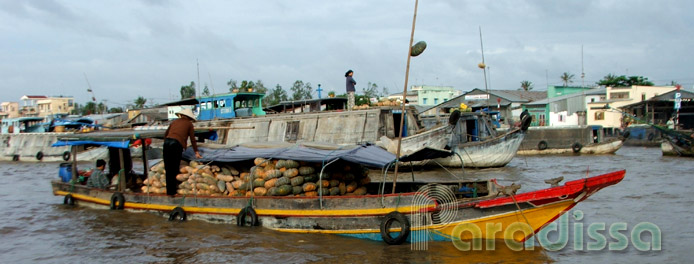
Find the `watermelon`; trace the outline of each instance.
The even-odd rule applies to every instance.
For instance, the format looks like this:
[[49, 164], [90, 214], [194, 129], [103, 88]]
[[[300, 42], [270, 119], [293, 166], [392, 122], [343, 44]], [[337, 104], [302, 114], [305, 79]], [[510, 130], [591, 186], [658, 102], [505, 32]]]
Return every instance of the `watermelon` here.
[[427, 45], [425, 41], [419, 41], [414, 45], [412, 46], [410, 55], [413, 57], [415, 57], [423, 53], [424, 50], [426, 49]]

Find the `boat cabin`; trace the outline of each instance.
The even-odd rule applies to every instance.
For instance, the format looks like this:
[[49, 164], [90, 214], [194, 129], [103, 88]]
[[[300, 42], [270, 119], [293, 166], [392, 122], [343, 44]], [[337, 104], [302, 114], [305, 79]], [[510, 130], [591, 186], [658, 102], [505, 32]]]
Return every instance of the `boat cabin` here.
[[299, 113], [314, 112], [325, 111], [342, 110], [346, 109], [347, 102], [347, 98], [334, 97], [332, 98], [306, 99], [306, 100], [283, 101], [273, 106], [270, 106], [265, 110], [277, 113]]
[[1, 133], [4, 134], [33, 133], [47, 132], [46, 125], [44, 122], [44, 118], [38, 117], [22, 117], [18, 118], [7, 118], [2, 120], [2, 128]]
[[263, 116], [266, 114], [262, 107], [262, 100], [265, 95], [261, 93], [244, 92], [240, 93], [231, 93], [202, 97], [198, 99], [199, 103], [197, 106], [199, 112], [198, 116], [198, 120], [203, 121], [207, 121], [221, 119], [226, 119], [240, 117]]
[[458, 143], [457, 144], [470, 142], [483, 141], [489, 138], [497, 137], [496, 125], [492, 121], [489, 114], [478, 112], [455, 112], [450, 116], [449, 120], [452, 124], [456, 124], [455, 131], [452, 136], [456, 138], [452, 139]]

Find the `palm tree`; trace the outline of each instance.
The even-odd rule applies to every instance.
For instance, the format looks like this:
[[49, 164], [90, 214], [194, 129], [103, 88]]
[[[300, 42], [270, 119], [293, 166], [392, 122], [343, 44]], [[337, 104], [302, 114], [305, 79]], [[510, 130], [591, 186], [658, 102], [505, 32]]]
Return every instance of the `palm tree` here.
[[521, 89], [525, 91], [528, 91], [533, 89], [533, 83], [530, 81], [525, 80], [521, 82]]
[[148, 100], [141, 96], [137, 96], [139, 97], [134, 101], [135, 107], [139, 109], [144, 108], [144, 104], [145, 106], [146, 102]]
[[563, 82], [565, 87], [569, 85], [568, 84], [573, 82], [574, 74], [571, 74], [567, 72], [565, 72], [559, 77], [561, 78]]

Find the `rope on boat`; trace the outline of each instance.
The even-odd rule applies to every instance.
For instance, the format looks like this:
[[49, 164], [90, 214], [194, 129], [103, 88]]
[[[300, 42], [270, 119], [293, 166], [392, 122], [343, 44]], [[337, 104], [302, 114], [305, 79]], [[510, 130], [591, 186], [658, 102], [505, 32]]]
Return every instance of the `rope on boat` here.
[[[493, 183], [496, 185], [501, 188], [500, 193], [504, 193], [503, 194], [511, 197], [518, 210], [518, 211], [522, 216], [526, 222], [526, 223], [532, 230], [532, 226], [522, 210], [519, 205], [515, 197], [515, 192], [520, 188], [520, 184], [517, 188], [509, 188], [512, 186], [503, 186], [497, 183]], [[541, 248], [543, 247], [533, 230], [533, 234], [532, 235], [534, 239], [538, 244]]]

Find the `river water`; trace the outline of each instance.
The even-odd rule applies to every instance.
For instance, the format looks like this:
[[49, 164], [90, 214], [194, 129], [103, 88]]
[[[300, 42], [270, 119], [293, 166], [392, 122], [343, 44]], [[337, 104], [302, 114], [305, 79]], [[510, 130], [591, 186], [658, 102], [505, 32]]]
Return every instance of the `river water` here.
[[[0, 218], [0, 263], [282, 263], [403, 263], [547, 263], [658, 263], [689, 262], [694, 256], [694, 218], [692, 185], [694, 168], [694, 158], [662, 157], [659, 148], [623, 147], [615, 155], [599, 156], [516, 157], [509, 165], [503, 168], [465, 171], [466, 177], [483, 179], [496, 177], [502, 184], [523, 183], [521, 192], [547, 187], [543, 180], [559, 176], [572, 180], [622, 169], [628, 170], [625, 179], [617, 185], [604, 189], [578, 205], [567, 215], [569, 239], [566, 246], [557, 246], [552, 250], [536, 248], [513, 252], [502, 242], [497, 242], [494, 250], [460, 251], [449, 242], [430, 242], [427, 250], [413, 251], [409, 245], [389, 246], [383, 243], [331, 235], [281, 233], [261, 228], [242, 228], [234, 225], [211, 223], [195, 220], [180, 223], [167, 221], [162, 215], [64, 206], [61, 197], [52, 196], [49, 181], [57, 178], [59, 163], [0, 163]], [[661, 230], [659, 247], [652, 242], [645, 251], [638, 250], [631, 236], [634, 227], [644, 222]], [[607, 245], [588, 250], [588, 244], [593, 242], [588, 235], [589, 226], [604, 224], [603, 233]], [[618, 236], [611, 236], [607, 229], [624, 226], [622, 233], [628, 242], [626, 249], [609, 249], [609, 244], [618, 242]], [[639, 239], [650, 243], [651, 233], [642, 233]], [[550, 241], [558, 241], [559, 232], [549, 232]]]

